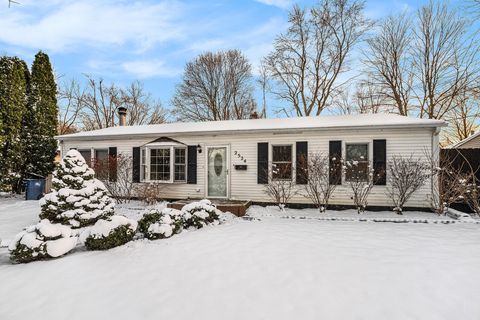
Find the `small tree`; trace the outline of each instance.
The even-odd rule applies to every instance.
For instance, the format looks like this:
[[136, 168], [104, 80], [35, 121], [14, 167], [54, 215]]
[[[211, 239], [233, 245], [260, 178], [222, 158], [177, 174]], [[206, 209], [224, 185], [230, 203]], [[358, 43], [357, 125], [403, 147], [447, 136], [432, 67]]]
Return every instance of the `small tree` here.
[[309, 156], [306, 172], [301, 174], [305, 177], [306, 184], [303, 185], [306, 193], [305, 197], [309, 199], [314, 203], [321, 213], [324, 213], [327, 209], [331, 197], [337, 185], [330, 183], [329, 162], [329, 157], [321, 154], [314, 154]]
[[[272, 164], [272, 170], [267, 174], [268, 178], [268, 182], [265, 186], [265, 192], [278, 206], [284, 212], [286, 206], [290, 200], [297, 192], [295, 189], [295, 185], [292, 178], [293, 174], [291, 167], [278, 167], [274, 164]], [[290, 178], [282, 178], [282, 177], [290, 176]]]
[[361, 163], [357, 161], [346, 161], [345, 163], [344, 170], [347, 182], [351, 189], [353, 194], [352, 197], [354, 204], [357, 210], [358, 214], [364, 213], [365, 210], [368, 204], [368, 197], [373, 187], [374, 183], [373, 170], [370, 163]]
[[40, 203], [42, 208], [40, 215], [40, 219], [48, 219], [49, 221], [69, 225], [73, 227], [81, 227], [94, 224], [98, 219], [105, 218], [112, 215], [114, 210], [114, 202], [107, 194], [107, 190], [102, 182], [94, 177], [94, 171], [86, 164], [84, 159], [77, 150], [70, 150], [53, 173], [53, 191], [42, 198]]
[[395, 206], [393, 210], [398, 214], [402, 214], [403, 206], [418, 189], [425, 184], [425, 181], [430, 177], [428, 170], [429, 168], [428, 163], [419, 159], [415, 159], [412, 154], [409, 157], [393, 156], [389, 164], [389, 179], [390, 185], [387, 189], [386, 193], [390, 198]]

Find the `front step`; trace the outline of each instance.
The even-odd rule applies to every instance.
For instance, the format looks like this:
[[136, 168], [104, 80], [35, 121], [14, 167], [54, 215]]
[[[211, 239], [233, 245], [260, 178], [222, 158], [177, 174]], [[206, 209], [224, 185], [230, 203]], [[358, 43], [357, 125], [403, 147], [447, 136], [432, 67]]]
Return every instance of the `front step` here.
[[[209, 199], [216, 207], [218, 209], [224, 212], [229, 212], [239, 217], [241, 217], [245, 215], [248, 208], [251, 204], [251, 201], [224, 200], [213, 200]], [[175, 202], [168, 203], [167, 207], [176, 209], [180, 211], [183, 207], [185, 205], [198, 200], [179, 200]]]

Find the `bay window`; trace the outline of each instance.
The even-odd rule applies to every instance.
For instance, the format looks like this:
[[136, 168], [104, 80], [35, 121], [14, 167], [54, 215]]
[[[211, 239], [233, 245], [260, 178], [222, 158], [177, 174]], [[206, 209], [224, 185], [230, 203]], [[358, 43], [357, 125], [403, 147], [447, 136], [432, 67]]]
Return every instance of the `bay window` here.
[[186, 148], [183, 146], [149, 145], [141, 148], [141, 170], [140, 175], [141, 181], [148, 182], [161, 182], [165, 183], [182, 182], [186, 182]]

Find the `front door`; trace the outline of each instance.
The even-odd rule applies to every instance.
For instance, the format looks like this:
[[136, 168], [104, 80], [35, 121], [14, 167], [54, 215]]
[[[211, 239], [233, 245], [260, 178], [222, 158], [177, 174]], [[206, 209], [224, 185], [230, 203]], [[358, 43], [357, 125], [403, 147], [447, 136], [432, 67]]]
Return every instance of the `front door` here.
[[219, 147], [207, 147], [207, 161], [208, 165], [207, 174], [207, 197], [220, 198], [228, 198], [228, 176], [229, 172], [228, 167], [228, 154], [226, 145]]

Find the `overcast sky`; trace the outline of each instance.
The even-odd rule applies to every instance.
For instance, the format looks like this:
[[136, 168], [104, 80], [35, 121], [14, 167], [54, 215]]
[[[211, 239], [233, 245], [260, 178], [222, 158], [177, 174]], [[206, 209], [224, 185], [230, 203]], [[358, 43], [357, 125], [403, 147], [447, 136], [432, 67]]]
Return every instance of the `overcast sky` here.
[[[120, 84], [125, 84], [137, 79], [143, 81], [150, 92], [168, 107], [175, 85], [179, 82], [185, 62], [206, 50], [238, 48], [244, 52], [254, 66], [271, 50], [273, 38], [286, 29], [287, 12], [295, 1], [285, 0], [259, 0], [165, 1], [97, 0], [17, 0], [22, 3], [8, 8], [7, 0], [0, 0], [0, 54], [17, 55], [30, 63], [35, 53], [40, 49], [49, 54], [54, 65], [56, 73], [67, 79], [72, 77], [81, 78], [84, 73], [102, 77]], [[405, 10], [414, 10], [425, 1], [370, 0], [366, 2], [366, 13], [369, 18], [376, 19]], [[302, 5], [311, 5], [316, 1], [297, 1]]]

